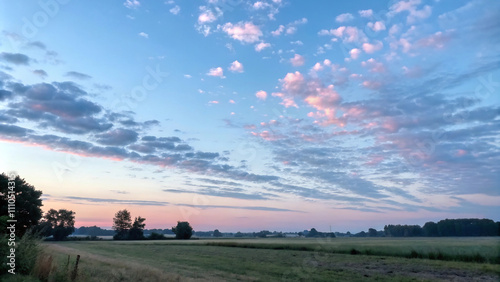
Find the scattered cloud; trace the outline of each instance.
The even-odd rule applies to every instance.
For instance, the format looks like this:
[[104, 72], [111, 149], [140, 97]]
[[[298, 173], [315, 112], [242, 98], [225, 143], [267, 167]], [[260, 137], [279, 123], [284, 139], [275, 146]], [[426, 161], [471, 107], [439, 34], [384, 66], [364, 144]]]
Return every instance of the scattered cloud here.
[[359, 15], [362, 17], [369, 18], [373, 16], [373, 11], [372, 9], [368, 9], [366, 10], [362, 10], [358, 11]]
[[255, 45], [255, 49], [258, 53], [259, 52], [267, 48], [271, 47], [271, 44], [269, 43], [261, 42]]
[[336, 17], [336, 21], [340, 23], [342, 23], [350, 21], [354, 19], [354, 16], [352, 14], [348, 13], [343, 13], [345, 14], [341, 14]]
[[200, 14], [198, 17], [198, 22], [199, 24], [203, 24], [210, 23], [216, 21], [218, 17], [222, 15], [221, 11], [219, 10], [213, 10], [206, 6], [202, 6], [199, 8], [201, 13]]
[[144, 32], [140, 32], [138, 35], [145, 38], [149, 38], [149, 35], [148, 34]]
[[389, 17], [392, 17], [397, 14], [404, 12], [408, 13], [407, 19], [407, 23], [410, 24], [414, 23], [419, 20], [427, 18], [431, 15], [432, 9], [429, 5], [425, 5], [422, 9], [418, 9], [418, 7], [422, 1], [420, 0], [411, 0], [407, 1], [399, 1], [390, 6], [388, 14]]
[[256, 93], [256, 97], [261, 100], [266, 100], [267, 96], [267, 92], [262, 90], [261, 90]]
[[37, 70], [33, 70], [33, 73], [42, 78], [46, 78], [48, 75], [44, 70], [38, 69]]
[[377, 42], [373, 44], [367, 43], [363, 43], [362, 47], [365, 52], [369, 54], [373, 53], [382, 49], [383, 47], [383, 43], [380, 41], [375, 41]]
[[79, 72], [74, 71], [70, 71], [65, 74], [65, 76], [66, 76], [81, 80], [87, 80], [92, 78], [92, 77], [86, 74]]
[[367, 26], [372, 29], [372, 30], [376, 32], [381, 31], [386, 29], [385, 24], [381, 21], [376, 21], [375, 23], [371, 22], [367, 23]]
[[207, 74], [207, 75], [217, 77], [224, 78], [223, 69], [221, 67], [218, 67], [210, 69], [208, 73]]
[[244, 72], [244, 68], [242, 64], [239, 61], [235, 60], [236, 61], [232, 62], [229, 68], [229, 70], [233, 72], [237, 72], [241, 73]]
[[27, 55], [19, 53], [11, 53], [3, 52], [1, 53], [0, 54], [0, 59], [8, 63], [16, 65], [29, 65], [31, 60], [30, 59]]
[[169, 10], [169, 12], [175, 15], [178, 15], [179, 14], [181, 10], [180, 6], [176, 5], [174, 7]]
[[298, 54], [295, 54], [293, 58], [290, 59], [291, 64], [294, 66], [301, 66], [305, 64], [305, 60], [304, 57]]
[[278, 36], [282, 34], [285, 29], [285, 26], [284, 25], [280, 25], [277, 29], [271, 32], [271, 34], [274, 36]]
[[141, 4], [139, 1], [135, 0], [127, 0], [124, 2], [124, 6], [130, 9], [134, 9], [138, 8]]
[[228, 35], [234, 39], [244, 43], [254, 43], [261, 40], [259, 39], [263, 34], [259, 27], [250, 22], [240, 22], [235, 24], [227, 23], [222, 26], [222, 30], [228, 34]]

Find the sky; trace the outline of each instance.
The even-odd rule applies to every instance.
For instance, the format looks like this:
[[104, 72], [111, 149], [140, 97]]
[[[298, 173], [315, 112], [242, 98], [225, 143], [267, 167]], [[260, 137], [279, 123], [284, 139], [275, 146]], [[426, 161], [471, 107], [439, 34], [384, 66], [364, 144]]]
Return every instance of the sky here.
[[189, 221], [195, 230], [219, 230], [225, 232], [271, 230], [298, 231], [313, 228], [323, 231], [357, 232], [371, 228], [382, 229], [387, 224], [417, 224], [449, 218], [500, 218], [500, 1], [405, 0], [401, 1], [184, 0], [156, 1], [137, 0], [99, 1], [42, 0], [38, 1], [0, 1], [0, 171], [14, 171], [43, 193], [43, 210], [67, 208], [76, 212], [76, 226], [111, 227], [114, 214], [123, 208], [146, 219], [146, 228], [169, 228], [179, 221]]

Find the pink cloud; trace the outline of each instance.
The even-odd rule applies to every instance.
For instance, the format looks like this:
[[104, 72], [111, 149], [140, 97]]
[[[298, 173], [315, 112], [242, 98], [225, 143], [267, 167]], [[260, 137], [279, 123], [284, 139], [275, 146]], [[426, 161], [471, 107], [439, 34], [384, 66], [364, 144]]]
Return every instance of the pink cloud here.
[[295, 98], [301, 99], [308, 105], [316, 109], [318, 111], [312, 114], [313, 117], [324, 120], [320, 123], [324, 125], [333, 124], [341, 125], [343, 123], [336, 117], [337, 109], [341, 101], [341, 97], [335, 90], [333, 85], [323, 86], [321, 82], [313, 79], [306, 80], [300, 72], [296, 72], [294, 73], [289, 73], [281, 80], [283, 92], [273, 93], [273, 96], [279, 97], [284, 101], [281, 103], [287, 107], [293, 106], [297, 107], [295, 102]]
[[218, 68], [214, 68], [210, 69], [208, 73], [207, 74], [207, 75], [217, 77], [224, 78], [223, 71], [224, 70], [220, 67], [216, 67]]
[[361, 17], [369, 18], [373, 16], [373, 10], [371, 9], [367, 9], [369, 10], [362, 10], [358, 11], [358, 12]]
[[438, 49], [442, 49], [451, 39], [451, 35], [448, 33], [444, 33], [440, 31], [421, 39], [417, 41], [416, 45], [420, 47], [429, 47]]
[[258, 10], [259, 9], [264, 9], [270, 6], [270, 4], [262, 2], [263, 1], [258, 1], [253, 4], [253, 8]]
[[420, 11], [417, 7], [421, 4], [422, 0], [410, 0], [408, 1], [400, 1], [394, 4], [390, 7], [390, 11], [388, 14], [389, 17], [395, 16], [393, 15], [406, 11], [410, 14], [407, 17], [407, 23], [411, 24], [420, 19], [424, 19], [430, 16], [432, 12], [432, 8], [428, 5], [424, 6]]
[[354, 19], [354, 16], [352, 14], [348, 13], [343, 13], [345, 14], [341, 14], [336, 17], [336, 21], [341, 23], [350, 21]]
[[399, 125], [396, 120], [395, 120], [392, 118], [386, 118], [383, 122], [381, 126], [384, 129], [389, 132], [393, 133], [398, 131], [399, 129]]
[[265, 100], [266, 100], [267, 96], [267, 92], [262, 90], [260, 92], [259, 90], [256, 94], [256, 96], [258, 99]]
[[381, 41], [377, 41], [375, 44], [365, 43], [363, 43], [362, 47], [365, 52], [369, 54], [372, 53], [373, 53], [383, 48], [383, 43]]
[[258, 53], [259, 52], [267, 48], [271, 47], [271, 44], [269, 43], [261, 42], [255, 45], [255, 49]]
[[355, 60], [356, 59], [358, 58], [361, 53], [361, 50], [357, 48], [353, 48], [355, 49], [350, 50], [349, 55], [350, 53], [351, 58]]
[[368, 80], [364, 81], [363, 81], [362, 85], [366, 88], [374, 90], [380, 89], [381, 85], [381, 83], [377, 81], [373, 81]]
[[377, 21], [374, 23], [370, 22], [366, 25], [374, 31], [376, 32], [381, 31], [386, 29], [386, 28], [385, 24], [381, 21]]
[[361, 62], [361, 66], [368, 68], [370, 72], [380, 73], [385, 72], [385, 65], [384, 67], [383, 63], [379, 62], [372, 58], [371, 58], [366, 61]]
[[278, 27], [279, 28], [271, 32], [272, 35], [274, 36], [278, 36], [285, 30], [285, 26], [283, 25], [281, 25]]
[[287, 108], [290, 107], [294, 107], [298, 108], [298, 107], [293, 98], [286, 97], [283, 93], [277, 92], [279, 93], [272, 93], [272, 96], [281, 98], [283, 102], [279, 103]]
[[198, 23], [200, 24], [204, 24], [214, 22], [218, 17], [218, 15], [214, 14], [213, 11], [205, 6], [202, 6], [200, 7], [201, 13], [198, 17]]
[[323, 70], [323, 65], [322, 67], [321, 63], [317, 62], [319, 63], [317, 63], [313, 66], [312, 70], [316, 72]]
[[288, 92], [295, 94], [299, 93], [303, 89], [305, 82], [304, 76], [299, 72], [297, 71], [294, 73], [288, 73], [285, 77], [284, 79], [280, 80], [283, 84], [283, 88]]
[[332, 35], [340, 38], [341, 37], [343, 36], [345, 29], [346, 31], [346, 26], [341, 26], [336, 29], [324, 30], [322, 30], [317, 34], [322, 35]]
[[252, 132], [250, 133], [254, 136], [262, 137], [261, 138], [267, 141], [274, 141], [285, 138], [285, 136], [281, 135], [274, 134], [268, 131], [263, 131], [260, 133]]
[[351, 43], [354, 42], [363, 42], [367, 40], [366, 37], [366, 35], [362, 31], [355, 27], [348, 26], [345, 30], [345, 36], [343, 40], [345, 42]]
[[259, 27], [250, 22], [240, 22], [236, 24], [228, 23], [224, 24], [222, 28], [224, 32], [225, 32], [234, 39], [242, 42], [249, 43], [253, 43], [259, 41], [261, 36], [263, 35]]
[[365, 165], [369, 165], [371, 166], [378, 165], [380, 163], [384, 160], [384, 157], [380, 155], [372, 155], [371, 157], [370, 155], [370, 159], [369, 161], [365, 163]]
[[300, 66], [304, 65], [305, 61], [304, 57], [298, 54], [295, 54], [293, 58], [290, 59], [291, 64], [294, 66]]
[[341, 100], [339, 95], [334, 89], [334, 85], [329, 85], [328, 87], [324, 88], [319, 87], [314, 90], [312, 95], [307, 96], [304, 101], [313, 107], [321, 111], [323, 111], [328, 115], [329, 119], [333, 119], [335, 116], [329, 116], [329, 113], [334, 113], [334, 109], [338, 104]]
[[394, 35], [400, 31], [400, 26], [398, 24], [394, 24], [389, 30], [389, 34], [392, 35]]
[[229, 70], [233, 72], [237, 72], [242, 73], [244, 71], [244, 67], [243, 66], [239, 61], [235, 60], [236, 61], [232, 62], [229, 68]]

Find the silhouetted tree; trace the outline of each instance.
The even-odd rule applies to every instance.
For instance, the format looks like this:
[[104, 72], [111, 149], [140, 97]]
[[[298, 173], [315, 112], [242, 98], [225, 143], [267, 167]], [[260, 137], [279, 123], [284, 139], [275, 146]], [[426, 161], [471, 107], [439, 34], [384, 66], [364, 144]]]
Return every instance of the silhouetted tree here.
[[432, 222], [426, 222], [423, 227], [423, 230], [424, 236], [434, 237], [435, 236], [439, 236], [438, 229], [438, 227], [436, 223]]
[[423, 232], [422, 228], [418, 225], [385, 225], [384, 230], [385, 236], [400, 237], [407, 237], [422, 236]]
[[315, 228], [311, 228], [311, 229], [306, 236], [307, 237], [319, 237], [320, 234], [319, 233]]
[[488, 219], [446, 219], [438, 222], [437, 225], [439, 236], [495, 236], [498, 232], [498, 227], [496, 223], [492, 220]]
[[243, 233], [242, 233], [238, 231], [234, 236], [235, 237], [243, 237], [244, 236]]
[[128, 239], [131, 240], [140, 240], [145, 239], [143, 232], [145, 227], [145, 223], [144, 222], [146, 219], [139, 216], [140, 217], [136, 217], [133, 224], [128, 233]]
[[116, 233], [113, 238], [116, 240], [124, 240], [128, 238], [128, 232], [132, 226], [132, 222], [130, 212], [129, 212], [125, 209], [121, 210], [116, 213], [114, 218], [113, 219], [114, 224], [113, 225], [113, 229], [114, 229]]
[[98, 236], [111, 236], [115, 234], [115, 231], [113, 230], [106, 230], [96, 226], [92, 226], [88, 227], [82, 226], [75, 230], [75, 234], [81, 235]]
[[263, 231], [260, 231], [256, 233], [254, 233], [254, 237], [265, 238], [269, 235], [272, 234], [270, 231], [266, 230], [261, 230]]
[[163, 240], [167, 238], [162, 234], [154, 232], [150, 234], [148, 238], [150, 240]]
[[371, 237], [377, 237], [377, 230], [372, 228], [369, 228], [368, 232], [368, 236]]
[[216, 237], [221, 237], [224, 235], [217, 229], [215, 229], [213, 233], [213, 236]]
[[187, 239], [191, 238], [192, 234], [193, 234], [193, 230], [189, 223], [187, 222], [182, 222], [178, 221], [176, 227], [172, 227], [172, 231], [176, 234], [176, 238], [179, 239]]
[[[40, 199], [42, 192], [38, 190], [35, 190], [35, 187], [29, 184], [23, 179], [18, 176], [10, 177], [14, 179], [9, 184], [9, 176], [3, 173], [0, 176], [0, 200], [2, 204], [0, 207], [0, 216], [9, 216], [9, 197], [15, 196], [15, 214], [12, 215], [16, 217], [11, 219], [17, 220], [16, 225], [16, 235], [21, 237], [28, 229], [37, 225], [42, 217], [42, 211], [40, 207], [42, 206], [42, 200]], [[0, 232], [1, 233], [6, 232], [5, 227]], [[9, 195], [9, 191], [11, 191], [10, 196]]]
[[54, 240], [58, 241], [63, 240], [69, 235], [73, 233], [75, 229], [74, 227], [75, 221], [75, 214], [72, 210], [61, 209], [59, 210], [51, 209], [43, 216], [43, 220], [41, 224], [34, 229], [39, 232], [40, 235], [44, 236], [48, 236], [53, 235]]

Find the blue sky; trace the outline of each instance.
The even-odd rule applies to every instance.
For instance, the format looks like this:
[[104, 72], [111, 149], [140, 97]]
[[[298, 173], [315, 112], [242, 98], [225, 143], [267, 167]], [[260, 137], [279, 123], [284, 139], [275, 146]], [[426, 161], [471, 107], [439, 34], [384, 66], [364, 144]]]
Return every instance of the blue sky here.
[[500, 4], [496, 1], [353, 1], [338, 3], [333, 1], [237, 0], [178, 1], [71, 1], [43, 0], [0, 3], [0, 166], [4, 172], [15, 171], [44, 192], [44, 208], [70, 208], [76, 212], [77, 225], [110, 226], [114, 213], [123, 208], [147, 218], [147, 227], [169, 227], [179, 220], [189, 220], [196, 230], [246, 231], [264, 229], [298, 231], [315, 227], [320, 230], [357, 231], [400, 223], [418, 224], [446, 218], [483, 217], [499, 220], [500, 199], [499, 146], [500, 118]]

